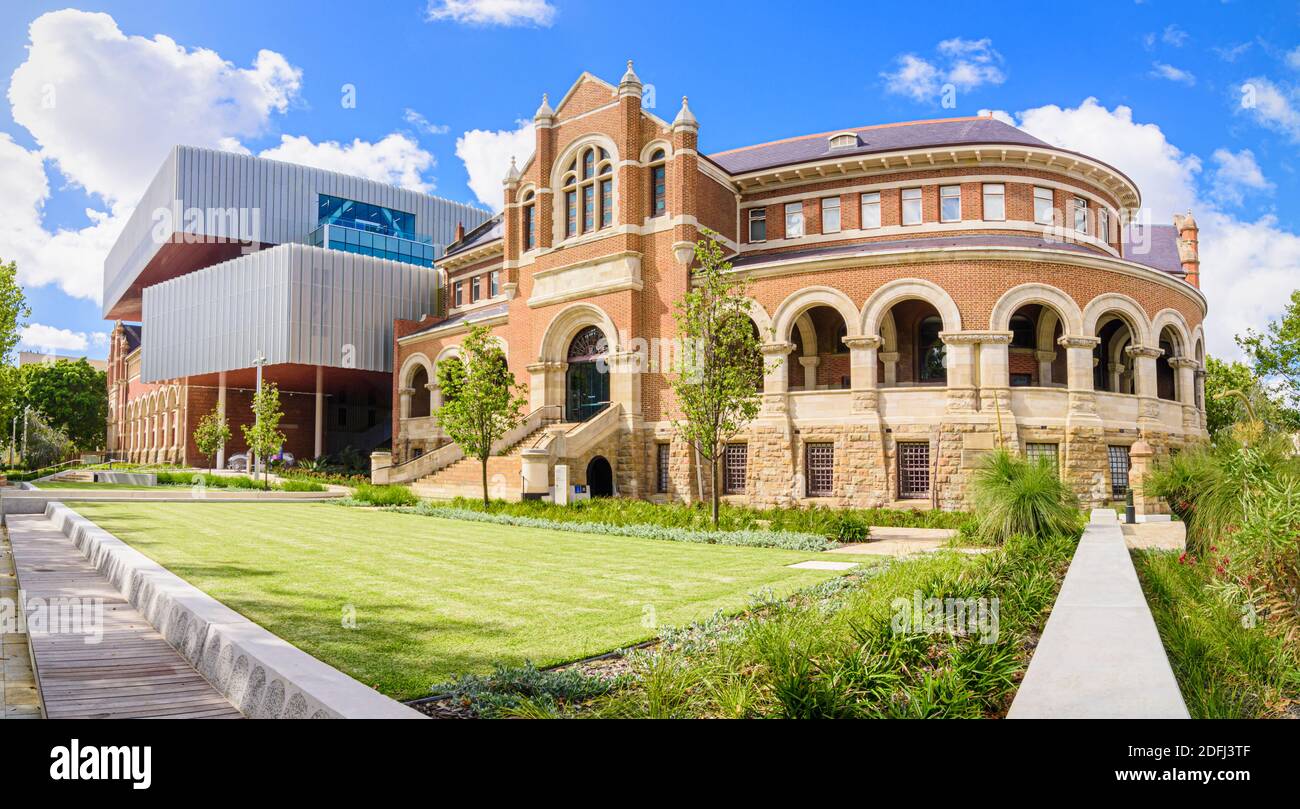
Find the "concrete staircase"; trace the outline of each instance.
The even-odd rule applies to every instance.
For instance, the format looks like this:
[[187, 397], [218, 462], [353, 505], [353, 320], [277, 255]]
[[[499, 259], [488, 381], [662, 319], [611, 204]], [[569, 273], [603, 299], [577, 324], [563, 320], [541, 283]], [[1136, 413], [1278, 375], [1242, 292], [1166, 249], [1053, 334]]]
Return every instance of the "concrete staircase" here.
[[[438, 499], [449, 499], [457, 497], [482, 498], [482, 475], [481, 464], [477, 458], [463, 458], [436, 472], [422, 477], [411, 484], [412, 491], [422, 497]], [[566, 425], [549, 425], [536, 429], [500, 453], [488, 458], [488, 481], [489, 495], [493, 498], [515, 502], [521, 499], [522, 451], [534, 445], [548, 429], [556, 429]]]

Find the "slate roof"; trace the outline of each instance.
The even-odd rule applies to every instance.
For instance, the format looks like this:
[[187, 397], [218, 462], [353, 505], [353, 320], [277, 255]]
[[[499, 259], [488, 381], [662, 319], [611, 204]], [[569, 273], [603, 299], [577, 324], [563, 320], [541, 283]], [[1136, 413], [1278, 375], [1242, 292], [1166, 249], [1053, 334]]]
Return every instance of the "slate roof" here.
[[1178, 231], [1174, 225], [1148, 225], [1143, 228], [1137, 225], [1126, 226], [1123, 236], [1124, 240], [1123, 252], [1124, 257], [1135, 262], [1170, 274], [1185, 275], [1179, 256], [1178, 243]]
[[503, 235], [503, 214], [498, 214], [486, 222], [467, 232], [462, 239], [448, 246], [444, 257], [452, 255], [501, 239]]
[[462, 322], [474, 322], [508, 312], [508, 302], [503, 302], [490, 306], [456, 314], [444, 319], [427, 325], [404, 336], [408, 336], [424, 333], [428, 331]]
[[[855, 128], [803, 136], [711, 154], [708, 158], [730, 173], [735, 174], [838, 156], [854, 156], [914, 148], [951, 146], [972, 143], [1001, 143], [1010, 145], [1048, 147], [1047, 143], [997, 119], [986, 117], [969, 117], [952, 119], [906, 122]], [[859, 145], [834, 149], [830, 148], [830, 137], [840, 133], [856, 133]]]
[[[991, 234], [952, 235], [951, 236], [885, 240], [811, 248], [774, 253], [745, 254], [731, 260], [732, 266], [736, 268], [764, 264], [771, 261], [856, 255], [907, 249], [911, 250], [974, 247], [1005, 247], [1062, 249], [1097, 256], [1095, 249], [1079, 244], [1047, 240], [1036, 236]], [[1154, 226], [1161, 233], [1153, 234], [1152, 245], [1162, 245], [1159, 251], [1153, 249], [1146, 257], [1164, 256], [1165, 227], [1172, 232], [1172, 226]], [[1170, 270], [1167, 260], [1162, 264], [1154, 264], [1134, 258], [1134, 260], [1160, 270], [1182, 275], [1181, 265], [1177, 261], [1176, 244], [1173, 249], [1174, 262]]]

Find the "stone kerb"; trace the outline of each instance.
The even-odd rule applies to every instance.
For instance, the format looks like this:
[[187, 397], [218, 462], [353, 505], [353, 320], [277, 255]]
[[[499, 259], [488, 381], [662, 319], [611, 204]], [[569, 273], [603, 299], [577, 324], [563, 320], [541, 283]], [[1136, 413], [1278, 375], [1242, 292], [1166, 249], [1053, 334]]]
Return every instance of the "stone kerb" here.
[[245, 715], [252, 718], [423, 718], [421, 714], [380, 694], [302, 651], [207, 595], [63, 504], [51, 502], [45, 515], [160, 633], [185, 658]]

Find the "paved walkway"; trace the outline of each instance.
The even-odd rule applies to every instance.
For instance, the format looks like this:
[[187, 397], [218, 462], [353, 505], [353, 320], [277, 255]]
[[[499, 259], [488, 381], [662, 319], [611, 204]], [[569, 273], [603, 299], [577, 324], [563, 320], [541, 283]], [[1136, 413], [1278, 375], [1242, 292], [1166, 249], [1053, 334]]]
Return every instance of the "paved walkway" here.
[[40, 699], [30, 661], [27, 636], [25, 632], [9, 631], [17, 629], [18, 584], [5, 528], [0, 528], [0, 602], [4, 607], [0, 608], [14, 623], [0, 627], [0, 719], [28, 718], [41, 719]]
[[[37, 632], [33, 621], [30, 641], [36, 662], [36, 674], [48, 718], [241, 718], [239, 711], [210, 685], [82, 555], [69, 539], [42, 515], [9, 515], [9, 533], [16, 570], [28, 603], [60, 604], [60, 632]], [[67, 618], [79, 614], [82, 626]]]
[[859, 555], [874, 555], [900, 557], [920, 553], [932, 552], [946, 547], [948, 542], [958, 534], [956, 530], [898, 527], [881, 527], [873, 526], [870, 530], [870, 536], [868, 542], [848, 544], [825, 553], [832, 554]]

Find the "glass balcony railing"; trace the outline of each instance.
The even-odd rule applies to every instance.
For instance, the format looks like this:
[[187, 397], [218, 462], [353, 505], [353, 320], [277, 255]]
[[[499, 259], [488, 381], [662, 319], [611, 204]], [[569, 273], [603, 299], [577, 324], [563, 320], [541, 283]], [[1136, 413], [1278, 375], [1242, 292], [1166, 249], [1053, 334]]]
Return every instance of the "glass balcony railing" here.
[[322, 225], [309, 234], [306, 241], [309, 245], [424, 266], [432, 266], [438, 251], [430, 237], [405, 238], [346, 226], [335, 223]]

